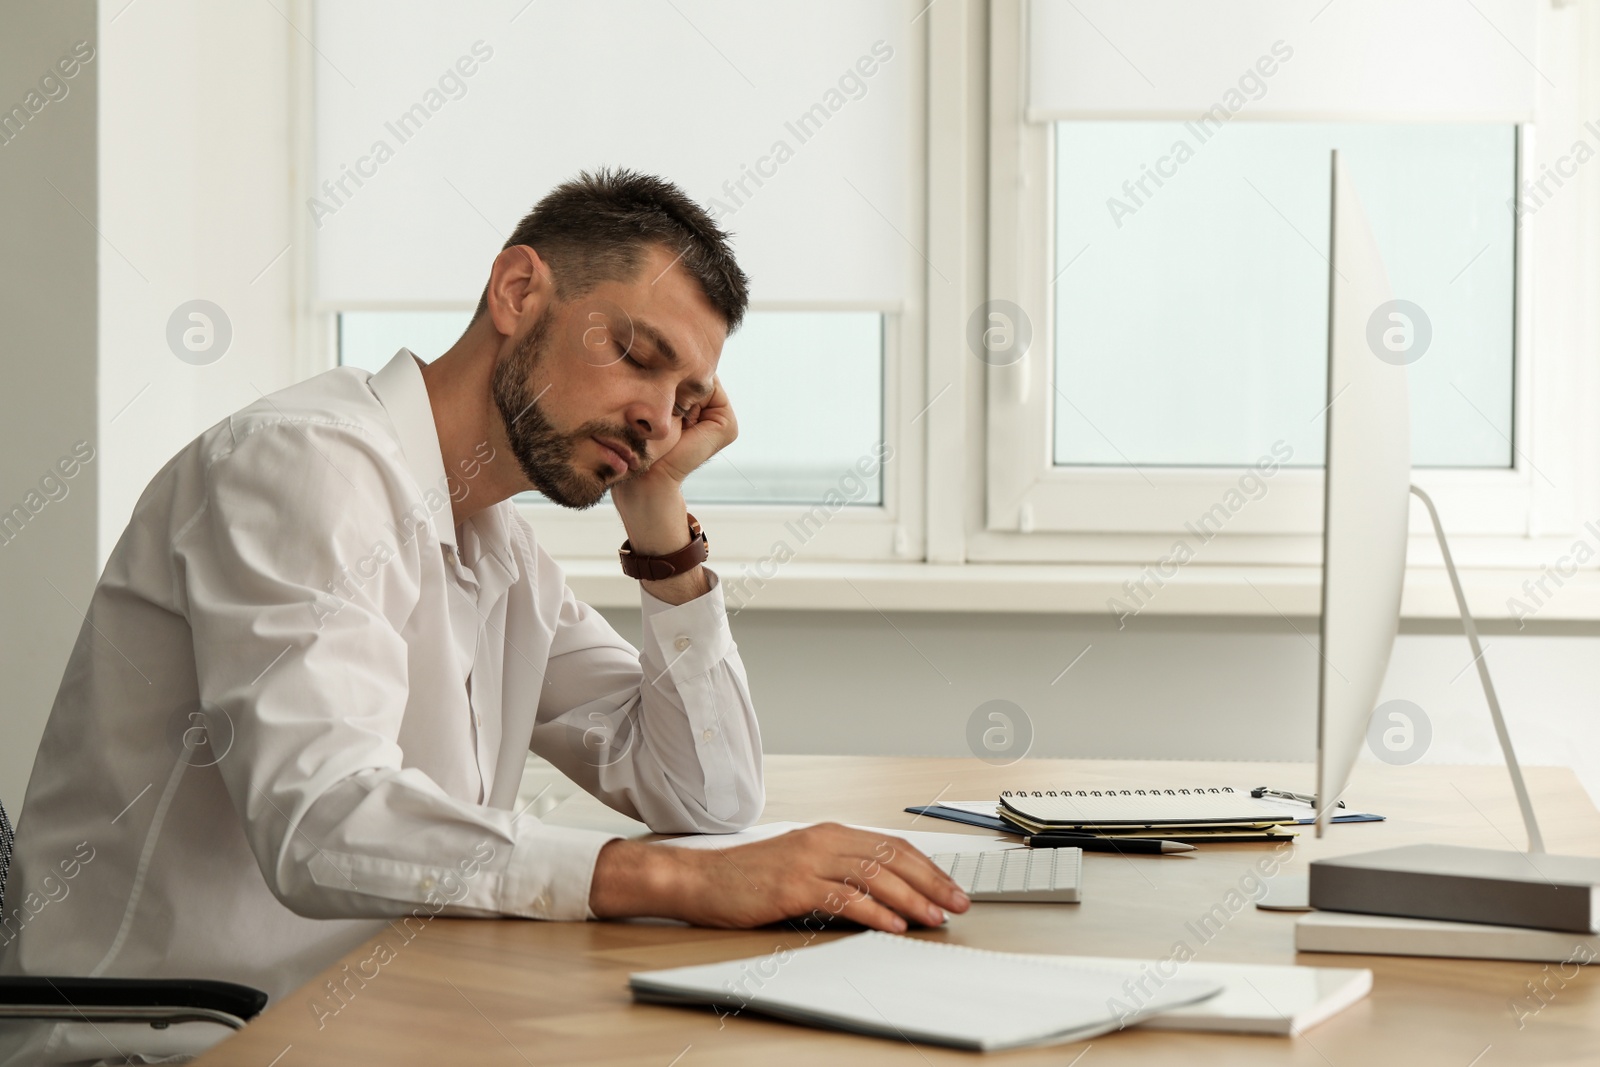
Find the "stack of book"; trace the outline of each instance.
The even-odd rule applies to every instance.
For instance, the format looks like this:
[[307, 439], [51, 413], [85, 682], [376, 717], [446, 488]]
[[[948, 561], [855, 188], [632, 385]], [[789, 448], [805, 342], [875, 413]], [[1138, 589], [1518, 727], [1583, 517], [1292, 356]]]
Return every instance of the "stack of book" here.
[[1600, 859], [1436, 844], [1419, 844], [1314, 861], [1310, 865], [1308, 902], [1313, 911], [1296, 923], [1296, 948], [1301, 951], [1519, 960], [1582, 964], [1600, 959]]

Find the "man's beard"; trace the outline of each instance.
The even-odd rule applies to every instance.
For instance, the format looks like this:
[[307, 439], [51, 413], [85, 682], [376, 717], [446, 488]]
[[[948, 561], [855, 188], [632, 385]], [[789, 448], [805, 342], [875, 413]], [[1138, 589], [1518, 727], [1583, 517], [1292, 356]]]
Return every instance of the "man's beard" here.
[[610, 437], [629, 446], [643, 469], [647, 443], [633, 428], [595, 420], [568, 434], [557, 431], [537, 405], [540, 394], [529, 396], [531, 372], [549, 356], [548, 341], [553, 309], [548, 307], [512, 352], [494, 370], [491, 389], [513, 454], [524, 476], [542, 495], [562, 506], [578, 510], [590, 508], [605, 497], [612, 468], [607, 465], [590, 470], [577, 465], [573, 458], [580, 443], [594, 436]]

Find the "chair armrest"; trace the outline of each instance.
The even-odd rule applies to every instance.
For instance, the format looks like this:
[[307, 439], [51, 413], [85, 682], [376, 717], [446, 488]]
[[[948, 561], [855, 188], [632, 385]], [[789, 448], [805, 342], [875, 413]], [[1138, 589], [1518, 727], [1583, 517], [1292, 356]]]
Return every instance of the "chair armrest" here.
[[31, 976], [0, 976], [0, 1018], [148, 1022], [161, 1027], [175, 1022], [212, 1021], [238, 1029], [261, 1012], [269, 1001], [266, 994], [251, 987], [223, 981], [191, 979], [150, 979]]

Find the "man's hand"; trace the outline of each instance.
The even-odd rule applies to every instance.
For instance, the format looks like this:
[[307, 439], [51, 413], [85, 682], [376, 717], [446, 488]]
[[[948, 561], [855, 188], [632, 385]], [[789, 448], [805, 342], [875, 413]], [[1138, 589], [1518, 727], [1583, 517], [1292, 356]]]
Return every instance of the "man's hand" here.
[[[652, 463], [648, 469], [613, 485], [610, 495], [626, 528], [633, 550], [647, 556], [668, 555], [686, 546], [689, 540], [687, 514], [681, 488], [684, 478], [737, 438], [737, 421], [720, 380], [714, 380], [714, 392], [703, 405], [696, 405], [683, 420], [684, 430], [675, 445]], [[660, 582], [644, 582], [644, 588], [659, 599], [672, 604], [684, 603], [709, 592], [709, 583], [700, 567]]]
[[681, 436], [672, 449], [658, 458], [642, 476], [629, 481], [634, 484], [646, 483], [653, 479], [666, 480], [678, 485], [719, 451], [733, 443], [738, 433], [737, 421], [727, 395], [719, 379], [713, 378], [713, 394], [702, 403], [691, 407], [683, 420], [684, 427]]
[[674, 918], [702, 926], [746, 928], [819, 913], [824, 917], [841, 916], [877, 930], [902, 932], [910, 921], [931, 927], [945, 921], [944, 911], [965, 912], [970, 902], [957, 886], [924, 855], [900, 838], [825, 822], [763, 841], [721, 850], [679, 848], [621, 840], [609, 842], [599, 853], [591, 883], [590, 908], [600, 918], [643, 916]]
[[654, 460], [647, 470], [628, 477], [612, 487], [612, 497], [625, 521], [629, 512], [649, 509], [659, 500], [681, 499], [681, 483], [694, 471], [737, 438], [737, 421], [727, 395], [718, 378], [714, 380], [714, 392], [704, 404], [694, 406], [682, 420], [683, 429], [678, 440], [670, 450]]

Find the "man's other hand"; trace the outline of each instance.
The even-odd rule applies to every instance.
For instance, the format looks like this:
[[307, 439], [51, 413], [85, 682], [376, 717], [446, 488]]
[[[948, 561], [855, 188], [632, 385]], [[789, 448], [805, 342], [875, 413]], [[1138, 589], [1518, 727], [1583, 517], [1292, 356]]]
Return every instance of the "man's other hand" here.
[[591, 884], [590, 909], [600, 918], [647, 916], [674, 918], [705, 927], [748, 928], [803, 916], [840, 916], [877, 930], [902, 933], [910, 922], [932, 927], [944, 923], [945, 911], [964, 912], [970, 906], [967, 897], [927, 856], [894, 835], [823, 823], [757, 842], [723, 849], [692, 849], [622, 840], [610, 841], [599, 853]]

